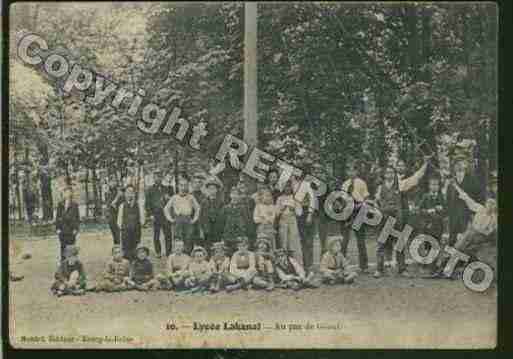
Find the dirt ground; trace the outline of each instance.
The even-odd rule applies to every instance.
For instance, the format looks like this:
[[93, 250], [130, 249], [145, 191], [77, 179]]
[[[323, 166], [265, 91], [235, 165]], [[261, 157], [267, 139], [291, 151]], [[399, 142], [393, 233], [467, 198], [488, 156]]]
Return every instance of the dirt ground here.
[[[295, 292], [278, 289], [270, 293], [253, 290], [213, 294], [179, 294], [172, 292], [87, 293], [80, 297], [53, 297], [49, 290], [57, 264], [59, 244], [56, 236], [34, 240], [12, 238], [11, 243], [16, 249], [17, 259], [11, 262], [11, 269], [26, 278], [19, 282], [10, 282], [9, 295], [10, 316], [9, 321], [10, 341], [15, 347], [140, 348], [234, 347], [239, 348], [359, 348], [482, 348], [495, 346], [496, 330], [496, 307], [497, 295], [495, 286], [482, 293], [476, 293], [466, 289], [461, 280], [429, 280], [420, 278], [421, 269], [414, 265], [410, 266], [417, 278], [398, 278], [392, 272], [382, 279], [375, 279], [370, 275], [359, 275], [356, 283], [348, 286], [326, 287]], [[109, 256], [112, 240], [107, 230], [81, 234], [78, 244], [89, 281], [96, 280]], [[215, 330], [201, 331], [193, 329], [193, 322], [223, 324], [236, 322], [243, 323], [260, 323], [260, 330]], [[375, 241], [368, 240], [369, 262], [375, 262]], [[349, 257], [354, 264], [357, 260], [355, 243], [350, 243]], [[143, 243], [153, 249], [149, 232], [145, 232]], [[152, 257], [158, 271], [163, 270], [165, 262]], [[29, 252], [32, 259], [21, 260], [18, 255]]]

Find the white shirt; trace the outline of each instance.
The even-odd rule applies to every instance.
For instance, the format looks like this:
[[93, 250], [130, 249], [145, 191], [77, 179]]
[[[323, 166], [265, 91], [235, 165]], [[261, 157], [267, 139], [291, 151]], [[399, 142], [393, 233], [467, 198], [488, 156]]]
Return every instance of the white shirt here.
[[[367, 185], [363, 180], [357, 177], [354, 180], [352, 193], [349, 194], [358, 202], [364, 202], [370, 195]], [[351, 179], [347, 179], [342, 185], [341, 189], [346, 192], [348, 192], [350, 185], [353, 180]]]

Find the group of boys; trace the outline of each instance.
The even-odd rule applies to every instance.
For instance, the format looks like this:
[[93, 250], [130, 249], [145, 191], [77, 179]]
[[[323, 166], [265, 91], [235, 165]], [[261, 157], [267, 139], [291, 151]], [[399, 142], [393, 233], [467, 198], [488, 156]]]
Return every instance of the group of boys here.
[[[269, 204], [261, 203], [261, 211], [255, 208], [255, 218], [259, 219], [255, 240], [248, 241], [248, 235], [239, 236], [236, 250], [230, 258], [227, 254], [227, 237], [223, 230], [225, 225], [223, 211], [227, 209], [227, 199], [220, 199], [217, 192], [221, 184], [207, 180], [202, 191], [199, 177], [190, 190], [187, 176], [178, 178], [177, 192], [163, 186], [160, 172], [156, 172], [155, 183], [146, 194], [146, 211], [139, 206], [133, 186], [127, 186], [123, 195], [118, 191], [110, 195], [111, 217], [110, 222], [114, 240], [113, 256], [95, 289], [109, 291], [132, 289], [147, 290], [158, 289], [228, 291], [249, 287], [273, 289], [275, 285], [296, 289], [318, 286], [322, 282], [330, 284], [353, 281], [355, 274], [349, 271], [345, 255], [349, 239], [358, 243], [360, 272], [365, 274], [369, 268], [364, 236], [356, 234], [350, 225], [352, 220], [341, 223], [342, 236], [328, 240], [321, 238], [322, 256], [319, 272], [313, 273], [310, 261], [303, 261], [303, 253], [299, 253], [308, 236], [300, 230], [291, 238], [280, 238], [281, 245], [277, 245], [276, 231], [271, 220], [268, 225], [263, 219], [266, 207], [280, 203], [280, 192], [269, 183], [266, 187]], [[491, 200], [482, 206], [479, 202], [475, 184], [469, 179], [464, 160], [454, 160], [454, 177], [447, 182], [443, 192], [439, 177], [429, 176], [428, 189], [419, 202], [418, 211], [422, 218], [420, 231], [439, 239], [445, 231], [445, 220], [448, 215], [449, 245], [462, 249], [496, 232], [496, 175], [492, 181]], [[405, 193], [417, 185], [426, 172], [429, 163], [427, 158], [422, 167], [410, 177], [403, 176], [392, 166], [386, 167], [381, 181], [372, 200], [366, 184], [358, 175], [357, 166], [353, 163], [347, 167], [348, 178], [341, 186], [356, 202], [354, 215], [365, 201], [378, 207], [384, 215], [395, 216], [397, 229], [406, 223], [409, 208]], [[58, 205], [56, 225], [61, 243], [61, 264], [56, 275], [55, 293], [82, 293], [85, 274], [77, 257], [77, 249], [73, 246], [78, 228], [78, 209], [69, 192], [65, 192], [64, 201]], [[160, 230], [164, 229], [167, 273], [155, 275], [147, 247], [140, 247], [142, 226], [146, 222], [145, 212], [149, 213], [154, 225], [154, 245], [157, 258], [161, 258]], [[385, 258], [390, 259], [394, 243], [391, 236], [387, 241], [378, 243], [376, 255], [377, 261], [376, 278], [384, 275], [386, 264]], [[404, 252], [395, 252], [399, 275], [408, 277]], [[441, 258], [432, 265], [433, 277], [439, 277], [446, 259]], [[280, 232], [292, 233], [287, 227], [298, 227], [295, 221], [283, 223]], [[302, 241], [299, 245], [291, 246], [292, 241]], [[255, 247], [255, 252], [248, 251], [249, 246]], [[208, 253], [206, 247], [212, 251], [208, 262]], [[174, 236], [175, 249], [170, 245]], [[306, 277], [305, 268], [311, 271]], [[66, 245], [71, 248], [65, 254]], [[324, 224], [320, 222], [319, 233]], [[311, 218], [304, 223], [312, 223]]]
[[108, 261], [100, 279], [93, 285], [86, 285], [86, 277], [83, 265], [78, 258], [78, 247], [71, 245], [66, 247], [66, 256], [59, 266], [51, 290], [56, 296], [69, 295], [83, 295], [86, 291], [107, 292], [117, 292], [129, 290], [149, 291], [160, 290], [172, 290], [191, 293], [198, 292], [208, 292], [215, 293], [221, 291], [232, 292], [239, 289], [259, 289], [271, 291], [276, 287], [286, 289], [299, 290], [303, 288], [317, 288], [323, 283], [329, 285], [353, 283], [357, 273], [350, 270], [348, 262], [341, 252], [341, 237], [331, 237], [328, 241], [328, 249], [322, 257], [319, 271], [308, 273], [293, 257], [290, 252], [282, 248], [272, 251], [269, 239], [264, 236], [258, 236], [255, 252], [250, 250], [247, 237], [239, 237], [237, 241], [237, 249], [230, 257], [223, 241], [217, 242], [212, 246], [210, 258], [206, 249], [201, 246], [194, 246], [190, 254], [184, 253], [184, 243], [181, 239], [176, 240], [173, 253], [168, 257], [165, 273], [155, 273], [154, 267], [149, 257], [150, 251], [146, 246], [139, 246], [135, 251], [135, 256], [131, 261], [123, 257], [122, 247], [115, 245], [112, 249], [112, 258]]

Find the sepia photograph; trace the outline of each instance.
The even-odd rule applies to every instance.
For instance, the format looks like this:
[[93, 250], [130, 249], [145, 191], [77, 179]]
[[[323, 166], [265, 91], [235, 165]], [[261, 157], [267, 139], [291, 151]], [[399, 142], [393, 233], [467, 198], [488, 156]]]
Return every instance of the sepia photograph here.
[[2, 195], [3, 231], [8, 248], [1, 258], [8, 265], [7, 326], [9, 345], [16, 349], [383, 349], [492, 349], [497, 346], [498, 114], [498, 5], [492, 2], [29, 2], [14, 2], [3, 8], [10, 31], [3, 36], [8, 45], [7, 118], [3, 118], [4, 176], [9, 190]]

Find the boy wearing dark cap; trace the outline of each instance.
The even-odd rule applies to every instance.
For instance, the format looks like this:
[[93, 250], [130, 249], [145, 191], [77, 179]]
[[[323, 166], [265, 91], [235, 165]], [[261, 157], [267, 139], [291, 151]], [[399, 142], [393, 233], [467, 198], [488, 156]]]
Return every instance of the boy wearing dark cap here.
[[83, 265], [78, 258], [79, 248], [73, 245], [70, 245], [65, 248], [65, 259], [61, 262], [55, 275], [55, 280], [51, 288], [52, 293], [58, 296], [67, 295], [81, 295], [85, 293], [86, 283], [86, 277]]
[[221, 239], [222, 233], [224, 229], [225, 222], [224, 211], [224, 206], [218, 192], [221, 187], [220, 183], [219, 183], [212, 178], [205, 183], [206, 191], [206, 195], [200, 205], [201, 207], [200, 222], [203, 240], [203, 245], [209, 247], [213, 243]]
[[149, 250], [146, 246], [142, 246], [137, 248], [135, 252], [136, 258], [132, 262], [130, 268], [130, 272], [129, 277], [126, 281], [127, 287], [129, 289], [134, 289], [142, 291], [155, 290], [159, 288], [159, 281], [155, 278], [154, 273], [153, 265], [149, 259]]

